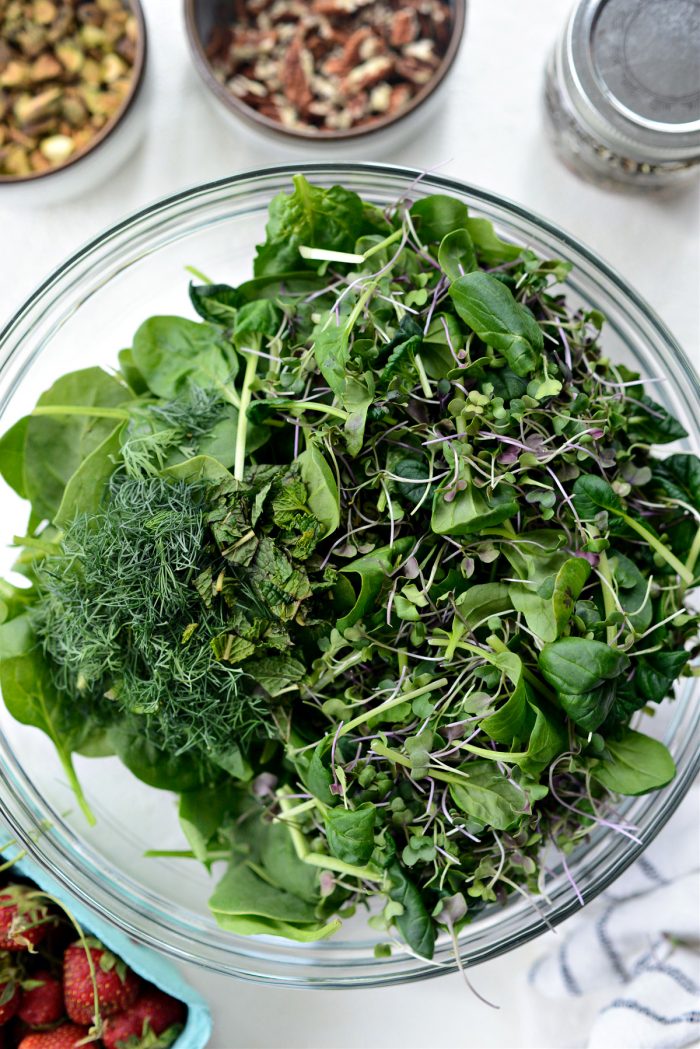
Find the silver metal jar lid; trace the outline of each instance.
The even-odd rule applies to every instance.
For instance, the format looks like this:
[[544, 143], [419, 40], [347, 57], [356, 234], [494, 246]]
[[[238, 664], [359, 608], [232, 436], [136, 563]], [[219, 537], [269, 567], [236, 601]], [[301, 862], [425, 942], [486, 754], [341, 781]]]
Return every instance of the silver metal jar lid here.
[[562, 40], [561, 69], [571, 103], [592, 136], [606, 148], [637, 160], [658, 163], [684, 162], [700, 156], [700, 0], [583, 0], [574, 11]]

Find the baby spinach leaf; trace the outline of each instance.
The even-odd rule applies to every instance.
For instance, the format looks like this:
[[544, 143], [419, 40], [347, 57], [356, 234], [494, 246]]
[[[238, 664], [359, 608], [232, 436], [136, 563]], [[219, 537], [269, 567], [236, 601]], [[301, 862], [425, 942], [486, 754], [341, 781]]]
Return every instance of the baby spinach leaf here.
[[466, 225], [480, 260], [487, 266], [493, 266], [516, 259], [522, 254], [523, 249], [517, 245], [505, 241], [498, 237], [492, 223], [488, 220], [483, 218], [469, 217]]
[[477, 269], [476, 255], [471, 237], [466, 229], [457, 229], [448, 234], [442, 239], [438, 252], [438, 261], [441, 268], [451, 281], [457, 280], [460, 276]]
[[535, 591], [530, 583], [510, 584], [510, 599], [514, 607], [523, 614], [529, 629], [545, 642], [553, 642], [562, 634], [568, 625], [574, 610], [575, 601], [579, 596], [590, 574], [591, 566], [585, 558], [575, 557], [566, 559], [554, 576], [550, 577], [544, 586], [541, 582]]
[[643, 393], [635, 401], [636, 408], [629, 421], [628, 428], [630, 440], [658, 444], [666, 443], [684, 438], [688, 436], [687, 432], [678, 420], [670, 414], [664, 406], [659, 404]]
[[290, 892], [296, 897], [313, 905], [317, 905], [319, 898], [319, 869], [302, 861], [296, 853], [288, 827], [281, 822], [265, 823], [260, 849], [260, 861], [265, 872], [276, 886]]
[[507, 584], [496, 582], [471, 585], [455, 600], [461, 617], [471, 630], [492, 616], [496, 616], [506, 611], [510, 606], [509, 588]]
[[299, 253], [300, 245], [352, 253], [356, 240], [361, 236], [379, 232], [390, 233], [390, 228], [379, 209], [366, 205], [357, 194], [337, 185], [327, 189], [311, 184], [300, 174], [293, 177], [294, 189], [291, 194], [279, 193], [270, 203], [265, 243], [258, 246], [254, 266], [255, 277], [266, 276], [307, 268]]
[[465, 483], [465, 487], [457, 490], [449, 501], [445, 496], [453, 494], [453, 489], [447, 489], [443, 486], [437, 488], [433, 498], [431, 522], [431, 530], [439, 535], [460, 536], [472, 534], [497, 525], [517, 514], [518, 506], [513, 489], [506, 485], [499, 485], [492, 495], [487, 495], [485, 488], [479, 488], [473, 483], [470, 471], [464, 466], [459, 479]]
[[335, 478], [323, 455], [315, 444], [311, 443], [306, 450], [296, 458], [308, 495], [308, 506], [324, 527], [324, 537], [331, 534], [339, 527], [339, 496]]
[[134, 716], [124, 719], [109, 729], [107, 735], [110, 746], [134, 776], [152, 787], [182, 793], [199, 789], [223, 778], [223, 772], [215, 767], [200, 753], [189, 752], [178, 755], [158, 748], [144, 736], [141, 718]]
[[647, 630], [651, 623], [653, 614], [652, 603], [648, 588], [647, 581], [632, 560], [619, 552], [609, 551], [608, 559], [618, 590], [618, 598], [621, 606], [627, 614], [627, 619], [637, 632], [642, 633]]
[[700, 459], [693, 454], [679, 453], [670, 456], [659, 462], [654, 463], [652, 473], [654, 482], [669, 498], [685, 502], [700, 512]]
[[[34, 513], [38, 520], [51, 519], [59, 507], [67, 484], [80, 465], [114, 430], [115, 422], [113, 418], [101, 418], [72, 414], [31, 416], [27, 424], [24, 471], [26, 496], [31, 501]], [[119, 381], [99, 368], [88, 368], [62, 377], [38, 399], [38, 407], [60, 406], [115, 409], [129, 401], [132, 393]]]
[[341, 633], [366, 615], [366, 613], [375, 611], [378, 598], [383, 588], [387, 585], [390, 574], [398, 558], [407, 552], [413, 543], [412, 537], [406, 537], [396, 541], [393, 546], [389, 546], [378, 549], [358, 559], [343, 567], [342, 572], [357, 574], [362, 578], [360, 592], [352, 609], [338, 621], [337, 628]]
[[602, 642], [576, 637], [569, 637], [545, 646], [539, 656], [539, 666], [545, 678], [559, 693], [582, 694], [595, 687], [603, 680], [613, 679], [628, 668], [630, 664], [628, 655]]
[[339, 324], [335, 318], [329, 315], [326, 319], [319, 323], [315, 332], [313, 346], [315, 358], [319, 369], [333, 392], [341, 397], [345, 391], [347, 375], [347, 367], [349, 360], [348, 336], [343, 323]]
[[531, 374], [536, 368], [543, 349], [543, 337], [542, 332], [531, 312], [517, 302], [508, 288], [489, 274], [477, 271], [460, 277], [451, 284], [449, 292], [458, 314], [476, 333], [482, 341], [502, 353], [513, 372], [520, 377]]
[[0, 625], [0, 661], [30, 654], [37, 644], [31, 622], [31, 616], [26, 612], [5, 620]]
[[198, 455], [166, 468], [163, 472], [163, 476], [175, 480], [183, 480], [195, 483], [201, 481], [209, 481], [215, 484], [226, 486], [231, 486], [233, 479], [231, 473], [225, 466], [216, 459], [208, 455]]
[[565, 726], [554, 710], [542, 700], [533, 698], [530, 692], [530, 707], [535, 716], [535, 722], [531, 732], [525, 756], [516, 762], [524, 774], [536, 779], [548, 768], [555, 759], [568, 748], [568, 736]]
[[105, 488], [121, 457], [121, 436], [124, 424], [120, 423], [114, 429], [82, 462], [67, 484], [59, 507], [55, 517], [55, 523], [61, 527], [66, 525], [80, 513], [94, 514], [98, 511], [103, 500]]
[[678, 650], [653, 652], [639, 658], [635, 682], [641, 693], [653, 702], [661, 702], [668, 694], [673, 684], [689, 661], [689, 653], [684, 649]]
[[205, 321], [231, 328], [235, 320], [238, 307], [240, 303], [240, 295], [236, 289], [225, 284], [196, 285], [190, 281], [189, 290], [190, 300], [195, 310]]
[[330, 850], [333, 855], [344, 862], [358, 866], [364, 866], [370, 861], [374, 847], [375, 808], [371, 803], [364, 804], [353, 810], [347, 810], [340, 806], [326, 812], [325, 823]]
[[295, 924], [277, 919], [271, 919], [249, 914], [229, 914], [225, 912], [213, 910], [210, 902], [210, 908], [218, 925], [226, 931], [242, 935], [256, 935], [275, 936], [304, 943], [314, 942], [327, 938], [338, 930], [342, 923], [338, 920], [332, 920], [325, 924], [319, 921], [314, 924]]
[[504, 671], [514, 686], [513, 691], [504, 704], [493, 714], [483, 720], [482, 729], [492, 739], [508, 745], [514, 740], [520, 741], [528, 738], [534, 726], [535, 716], [531, 706], [531, 695], [523, 675], [522, 660], [514, 653], [506, 651], [495, 655], [491, 662]]
[[71, 754], [88, 741], [93, 730], [90, 720], [81, 713], [77, 703], [71, 703], [55, 689], [48, 666], [39, 651], [35, 649], [29, 653], [9, 658], [3, 658], [0, 664], [0, 686], [5, 705], [11, 716], [23, 724], [39, 728], [51, 739], [70, 785], [84, 813], [90, 822], [94, 821], [86, 802], [74, 769]]
[[246, 342], [252, 336], [257, 335], [274, 336], [278, 330], [282, 315], [278, 307], [270, 299], [263, 299], [245, 303], [238, 311], [233, 326], [233, 338], [237, 345], [245, 346]]
[[174, 399], [190, 383], [208, 390], [224, 391], [237, 373], [237, 359], [217, 327], [175, 316], [155, 316], [145, 321], [136, 332], [132, 348], [134, 362], [153, 392], [160, 397]]
[[611, 758], [598, 760], [591, 764], [591, 776], [608, 789], [616, 793], [635, 796], [659, 789], [671, 781], [675, 774], [676, 770], [673, 758], [664, 744], [644, 734], [629, 729], [619, 740], [606, 740], [606, 747]]
[[374, 383], [370, 376], [366, 375], [360, 380], [347, 376], [341, 399], [344, 408], [350, 413], [345, 425], [345, 436], [348, 453], [352, 456], [360, 454], [363, 445], [365, 429], [368, 411], [373, 402], [374, 394]]
[[570, 717], [586, 731], [594, 731], [607, 717], [615, 698], [615, 679], [630, 667], [629, 657], [624, 653], [602, 642], [576, 637], [569, 637], [545, 646], [539, 656], [539, 666], [545, 680], [555, 688], [563, 708]]
[[488, 381], [493, 387], [493, 393], [495, 397], [500, 397], [505, 401], [510, 401], [516, 398], [521, 398], [526, 391], [528, 385], [527, 380], [517, 375], [507, 366], [501, 369], [485, 372], [481, 386]]
[[27, 498], [24, 472], [26, 435], [30, 417], [22, 417], [0, 438], [0, 472], [8, 485], [22, 498]]
[[315, 748], [307, 765], [303, 759], [303, 755], [299, 756], [296, 763], [302, 779], [309, 791], [325, 805], [334, 806], [338, 801], [337, 796], [332, 793], [330, 789], [333, 782], [333, 777], [329, 766], [330, 756], [330, 742], [322, 740]]
[[433, 956], [436, 937], [435, 926], [427, 910], [420, 893], [413, 882], [408, 878], [398, 861], [393, 861], [388, 868], [388, 873], [391, 883], [387, 894], [392, 901], [402, 904], [403, 912], [394, 918], [394, 922], [409, 946], [418, 954], [429, 959]]
[[512, 781], [506, 778], [495, 763], [488, 760], [476, 759], [462, 766], [461, 769], [469, 778], [458, 784], [452, 783], [449, 788], [453, 800], [458, 807], [472, 817], [487, 826], [500, 830], [507, 830], [515, 826], [522, 818], [526, 805], [525, 793]]
[[317, 919], [313, 905], [302, 899], [269, 883], [252, 870], [246, 862], [230, 866], [209, 900], [209, 906], [217, 918], [219, 914], [226, 916], [260, 917], [280, 921], [288, 925], [317, 925]]
[[603, 478], [592, 475], [584, 475], [576, 479], [574, 486], [574, 505], [580, 517], [584, 520], [594, 520], [602, 509], [616, 514], [622, 513], [622, 505], [619, 498], [608, 483]]
[[196, 858], [203, 863], [207, 863], [207, 855], [213, 840], [217, 839], [222, 829], [233, 813], [236, 801], [235, 796], [226, 783], [213, 786], [207, 786], [200, 789], [182, 793], [179, 800], [178, 815], [181, 827]]
[[410, 216], [422, 243], [426, 245], [442, 242], [447, 235], [455, 230], [467, 228], [468, 216], [468, 208], [464, 203], [450, 196], [441, 194], [432, 194], [417, 201], [410, 207]]
[[148, 386], [143, 376], [134, 363], [132, 351], [130, 347], [121, 350], [118, 355], [120, 370], [124, 378], [130, 389], [137, 397], [148, 393]]

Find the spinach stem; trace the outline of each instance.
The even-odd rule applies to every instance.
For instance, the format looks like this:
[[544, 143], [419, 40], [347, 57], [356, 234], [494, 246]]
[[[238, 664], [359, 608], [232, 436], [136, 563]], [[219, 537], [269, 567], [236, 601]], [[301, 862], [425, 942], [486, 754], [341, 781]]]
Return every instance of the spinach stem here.
[[700, 554], [700, 527], [698, 527], [685, 563], [686, 568], [693, 574]]
[[243, 481], [244, 475], [248, 424], [247, 413], [251, 399], [251, 387], [256, 375], [258, 364], [258, 357], [254, 354], [249, 354], [246, 359], [246, 368], [240, 396], [240, 404], [238, 412], [234, 469], [234, 476], [237, 481]]
[[400, 227], [386, 238], [363, 253], [365, 261], [366, 260], [398, 240], [403, 236], [403, 229]]
[[97, 821], [88, 804], [70, 757], [57, 747], [60, 760], [79, 806], [89, 825], [94, 827]]
[[410, 760], [402, 755], [397, 751], [388, 747], [379, 740], [374, 740], [371, 745], [372, 751], [386, 758], [393, 763], [401, 765], [411, 769], [411, 764]]
[[[308, 850], [308, 845], [303, 835], [298, 828], [293, 822], [289, 822], [287, 825], [294, 849], [299, 859], [305, 861]], [[286, 796], [291, 793], [290, 787], [284, 786], [276, 792], [282, 814], [285, 815], [295, 807]]]
[[350, 418], [350, 413], [341, 408], [323, 403], [309, 401], [305, 402], [293, 401], [287, 406], [289, 410], [304, 411], [310, 410], [335, 416], [346, 421]]
[[422, 359], [419, 353], [414, 354], [414, 360], [420, 383], [422, 390], [426, 398], [432, 399], [433, 395], [433, 392], [428, 379]]
[[[605, 613], [607, 618], [617, 611], [613, 594], [613, 582], [609, 562], [605, 551], [599, 552], [599, 563], [598, 567], [599, 573], [603, 581], [602, 592]], [[614, 624], [609, 624], [606, 628], [606, 638], [609, 645], [612, 645], [616, 636], [616, 630]]]
[[337, 735], [342, 736], [358, 726], [405, 702], [444, 687], [448, 684], [448, 679], [443, 677], [422, 687], [390, 698], [371, 710], [367, 711], [348, 722], [344, 724]]
[[185, 267], [185, 271], [189, 273], [205, 284], [210, 285], [214, 283], [212, 279], [208, 277], [200, 270], [193, 266], [189, 265]]
[[57, 405], [42, 405], [34, 408], [30, 414], [32, 416], [72, 416], [102, 418], [111, 418], [127, 422], [130, 416], [127, 410], [116, 407], [109, 407]]
[[372, 868], [356, 866], [330, 856], [317, 853], [307, 853], [304, 858], [304, 862], [322, 868], [368, 881], [379, 883], [383, 881], [384, 876]]
[[640, 535], [667, 563], [670, 567], [674, 569], [687, 586], [693, 582], [693, 573], [653, 534], [626, 513], [619, 511], [614, 511], [624, 520], [626, 524]]

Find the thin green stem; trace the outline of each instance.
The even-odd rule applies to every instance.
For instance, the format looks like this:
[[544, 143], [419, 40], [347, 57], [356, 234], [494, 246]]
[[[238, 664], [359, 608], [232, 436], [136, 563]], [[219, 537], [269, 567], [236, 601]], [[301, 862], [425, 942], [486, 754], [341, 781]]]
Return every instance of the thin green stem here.
[[292, 401], [286, 406], [287, 410], [296, 412], [313, 411], [334, 416], [346, 421], [350, 418], [350, 413], [336, 406], [318, 402], [304, 402]]
[[79, 806], [89, 825], [92, 826], [96, 825], [96, 819], [87, 801], [69, 755], [65, 754], [60, 748], [58, 751], [59, 757], [70, 786], [75, 796]]
[[693, 582], [693, 573], [662, 542], [642, 525], [627, 514], [617, 511], [618, 515], [624, 520], [626, 524], [645, 540], [666, 562], [680, 577], [687, 586]]
[[[603, 580], [602, 593], [605, 613], [607, 618], [617, 611], [614, 598], [613, 581], [609, 563], [605, 551], [601, 551], [599, 555], [599, 560], [598, 571]], [[612, 645], [616, 636], [616, 629], [614, 624], [609, 624], [606, 628], [606, 638], [609, 645]]]
[[403, 236], [403, 232], [402, 228], [399, 228], [382, 241], [364, 252], [364, 259], [366, 260], [398, 240]]
[[210, 285], [214, 283], [212, 279], [208, 277], [200, 270], [193, 266], [187, 265], [189, 266], [185, 266], [185, 271], [189, 273], [205, 284]]
[[433, 391], [430, 385], [421, 356], [417, 352], [414, 356], [414, 360], [420, 383], [423, 392], [426, 398], [431, 399], [433, 396]]
[[379, 883], [383, 881], [384, 876], [373, 868], [356, 866], [330, 856], [317, 853], [307, 853], [303, 858], [305, 862], [311, 865], [368, 881]]
[[397, 751], [392, 749], [385, 745], [379, 740], [374, 740], [371, 745], [371, 750], [395, 764], [399, 764], [407, 768], [411, 768], [411, 764], [410, 760], [402, 755]]
[[43, 405], [34, 408], [29, 415], [36, 416], [71, 416], [101, 418], [109, 418], [127, 422], [130, 417], [126, 409], [115, 407], [102, 407], [73, 405]]
[[[293, 822], [287, 824], [294, 849], [298, 858], [305, 861], [308, 853], [308, 845], [303, 835]], [[276, 793], [282, 813], [284, 816], [296, 806], [286, 796], [292, 792], [289, 787], [285, 786], [279, 789]]]
[[448, 678], [440, 678], [433, 682], [414, 690], [399, 694], [385, 701], [371, 710], [367, 711], [343, 725], [337, 736], [343, 736], [360, 725], [372, 720], [398, 705], [444, 687], [448, 684]]
[[235, 480], [242, 481], [244, 476], [248, 423], [247, 414], [251, 399], [252, 385], [256, 375], [259, 358], [254, 354], [248, 354], [246, 361], [246, 368], [240, 396], [240, 404], [238, 413], [234, 471]]
[[686, 559], [685, 565], [688, 571], [694, 574], [695, 567], [700, 556], [700, 527], [699, 527], [694, 537], [690, 550]]

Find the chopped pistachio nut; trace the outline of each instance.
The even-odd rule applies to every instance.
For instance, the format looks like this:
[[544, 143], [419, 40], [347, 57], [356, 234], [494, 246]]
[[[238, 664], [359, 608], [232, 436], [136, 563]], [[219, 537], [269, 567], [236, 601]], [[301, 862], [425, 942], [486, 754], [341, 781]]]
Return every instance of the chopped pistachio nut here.
[[129, 0], [96, 0], [67, 3], [63, 0], [0, 0], [0, 177], [22, 177], [61, 166], [89, 146], [93, 138], [116, 118], [131, 91], [138, 38], [138, 23]]

